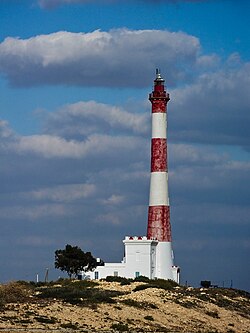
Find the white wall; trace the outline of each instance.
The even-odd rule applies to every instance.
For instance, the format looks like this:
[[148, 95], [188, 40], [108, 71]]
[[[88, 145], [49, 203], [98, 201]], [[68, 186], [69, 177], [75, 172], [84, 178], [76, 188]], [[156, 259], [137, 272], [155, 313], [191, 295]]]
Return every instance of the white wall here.
[[168, 279], [174, 280], [174, 278], [172, 270], [173, 263], [171, 242], [160, 242], [157, 244], [156, 253], [156, 276], [157, 278]]
[[123, 263], [105, 263], [105, 265], [103, 266], [97, 266], [97, 268], [92, 272], [87, 272], [86, 275], [89, 275], [90, 279], [100, 279], [105, 278], [108, 276], [113, 276], [115, 275], [120, 276], [124, 276], [125, 278], [125, 269], [126, 265]]
[[128, 278], [134, 278], [137, 276], [145, 276], [151, 279], [158, 278], [167, 279], [171, 279], [179, 283], [179, 267], [173, 265], [172, 251], [171, 242], [159, 242], [156, 240], [149, 240], [146, 236], [142, 237], [128, 237], [127, 235], [123, 241], [125, 248], [125, 257], [121, 263], [105, 263], [104, 266], [97, 266], [94, 271], [85, 273], [90, 279], [100, 279], [115, 275]]
[[155, 262], [155, 258], [154, 258], [156, 251], [152, 249], [156, 246], [157, 242], [153, 240], [148, 240], [147, 237], [138, 237], [126, 237], [123, 242], [125, 246], [125, 251], [126, 273], [126, 277], [133, 278], [140, 275], [145, 276], [152, 278], [152, 261]]

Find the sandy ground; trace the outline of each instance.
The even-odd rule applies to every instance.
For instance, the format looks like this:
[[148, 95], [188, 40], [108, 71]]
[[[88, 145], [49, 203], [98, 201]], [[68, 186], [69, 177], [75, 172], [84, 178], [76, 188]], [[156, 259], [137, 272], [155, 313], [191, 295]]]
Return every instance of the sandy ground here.
[[[89, 307], [85, 305], [74, 305], [57, 300], [39, 300], [31, 297], [30, 302], [17, 304], [7, 304], [5, 308], [0, 311], [0, 331], [11, 332], [21, 331], [30, 332], [68, 331], [93, 332], [109, 331], [150, 332], [219, 333], [250, 333], [250, 307], [249, 300], [243, 297], [233, 301], [236, 306], [232, 309], [221, 307], [205, 300], [199, 299], [193, 296], [180, 297], [178, 290], [174, 291], [167, 291], [162, 289], [150, 288], [139, 291], [133, 291], [136, 285], [142, 284], [138, 282], [123, 286], [118, 283], [111, 283], [103, 282], [96, 288], [102, 288], [106, 290], [117, 290], [128, 293], [127, 294], [116, 297], [114, 303], [109, 304], [105, 303], [101, 303], [96, 306]], [[237, 311], [237, 304], [243, 304], [244, 303], [245, 311]], [[206, 297], [206, 290], [200, 290], [200, 293]]]

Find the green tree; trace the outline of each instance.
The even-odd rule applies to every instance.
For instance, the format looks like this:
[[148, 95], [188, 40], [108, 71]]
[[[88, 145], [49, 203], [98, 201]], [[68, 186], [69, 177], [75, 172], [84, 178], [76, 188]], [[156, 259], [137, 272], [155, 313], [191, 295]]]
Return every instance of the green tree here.
[[91, 271], [95, 269], [97, 265], [97, 263], [96, 259], [92, 256], [91, 252], [84, 252], [78, 247], [67, 244], [63, 250], [60, 249], [55, 251], [55, 268], [59, 269], [62, 271], [66, 271], [70, 278], [74, 275], [76, 276], [79, 272], [80, 271]]

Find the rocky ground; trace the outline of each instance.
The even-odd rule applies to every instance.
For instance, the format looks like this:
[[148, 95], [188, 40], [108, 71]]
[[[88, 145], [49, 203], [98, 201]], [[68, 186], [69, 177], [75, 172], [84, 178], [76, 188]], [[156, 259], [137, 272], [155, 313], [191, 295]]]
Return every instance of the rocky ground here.
[[151, 332], [222, 333], [250, 333], [250, 306], [248, 293], [231, 289], [210, 288], [204, 289], [187, 288], [169, 284], [161, 281], [156, 282], [131, 282], [125, 281], [117, 282], [97, 281], [65, 281], [41, 285], [14, 282], [0, 286], [0, 331], [11, 332], [23, 331], [28, 332], [72, 331], [79, 332], [125, 331], [134, 332]]

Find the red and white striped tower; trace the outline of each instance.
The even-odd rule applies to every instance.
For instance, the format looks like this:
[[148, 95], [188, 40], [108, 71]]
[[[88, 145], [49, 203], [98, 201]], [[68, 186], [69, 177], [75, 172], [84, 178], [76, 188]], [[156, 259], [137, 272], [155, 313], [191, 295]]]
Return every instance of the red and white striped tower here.
[[168, 176], [167, 153], [167, 104], [170, 99], [169, 94], [165, 91], [164, 80], [161, 76], [159, 70], [156, 70], [156, 78], [154, 81], [154, 91], [149, 95], [149, 99], [152, 104], [152, 130], [151, 153], [151, 169], [150, 190], [148, 216], [147, 239], [157, 239], [158, 241], [156, 257], [155, 278], [173, 279], [173, 260], [171, 240], [170, 209], [168, 191]]

